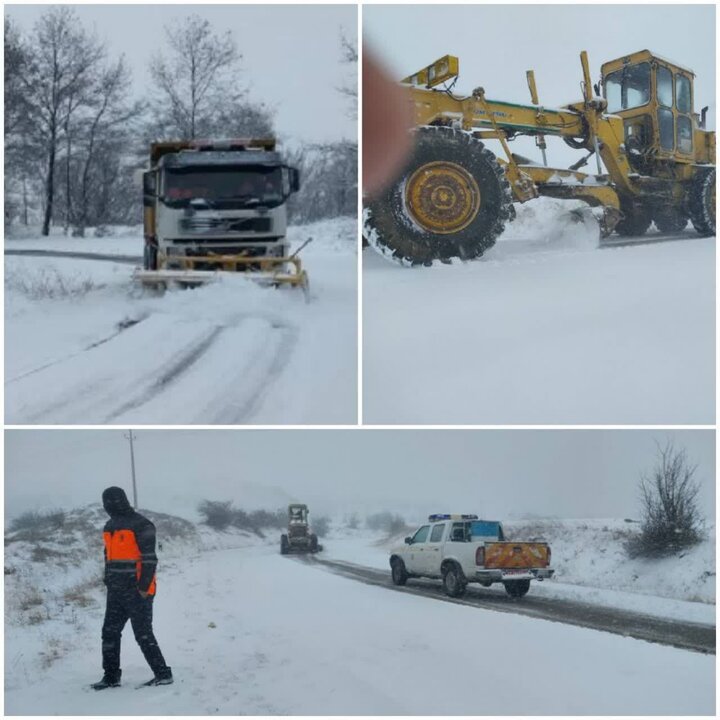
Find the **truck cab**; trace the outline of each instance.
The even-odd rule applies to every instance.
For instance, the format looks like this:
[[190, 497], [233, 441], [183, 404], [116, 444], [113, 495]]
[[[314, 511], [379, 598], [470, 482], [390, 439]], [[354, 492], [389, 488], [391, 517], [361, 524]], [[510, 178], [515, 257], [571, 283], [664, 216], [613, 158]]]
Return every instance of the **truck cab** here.
[[[286, 201], [299, 187], [298, 170], [286, 165], [275, 149], [275, 142], [272, 138], [222, 141], [185, 141], [152, 143], [150, 157], [150, 169], [143, 174], [144, 233], [145, 239], [144, 270], [171, 270], [191, 267], [197, 270], [213, 270], [217, 267], [208, 258], [215, 256], [251, 258], [284, 257], [288, 254]], [[229, 269], [244, 270], [250, 266], [244, 261]]]
[[648, 51], [643, 50], [605, 63], [601, 67], [603, 95], [607, 102], [607, 114], [620, 116], [624, 120], [625, 145], [629, 160], [636, 172], [648, 174], [664, 160], [682, 164], [714, 163], [714, 133], [705, 132], [705, 107], [699, 116], [694, 110], [694, 72]]

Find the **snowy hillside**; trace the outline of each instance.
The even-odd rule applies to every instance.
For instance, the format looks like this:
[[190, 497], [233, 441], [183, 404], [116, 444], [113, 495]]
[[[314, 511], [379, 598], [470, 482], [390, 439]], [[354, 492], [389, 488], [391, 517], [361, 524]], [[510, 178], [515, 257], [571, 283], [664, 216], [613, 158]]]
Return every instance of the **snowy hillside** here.
[[[364, 421], [369, 423], [472, 424], [714, 423], [715, 369], [715, 238], [700, 238], [690, 229], [677, 240], [622, 247], [595, 248], [584, 224], [555, 222], [567, 202], [543, 198], [517, 207], [518, 217], [481, 261], [423, 268], [404, 268], [388, 262], [369, 248], [363, 253]], [[653, 229], [645, 240], [659, 239]]]
[[[299, 290], [262, 288], [242, 277], [225, 277], [222, 282], [189, 291], [172, 291], [161, 297], [143, 293], [131, 283], [133, 264], [74, 258], [6, 256], [6, 385], [6, 419], [14, 423], [271, 423], [354, 423], [356, 419], [356, 222], [348, 218], [291, 228], [288, 235], [296, 246], [310, 236], [315, 240], [301, 253], [311, 280], [311, 301], [307, 304]], [[118, 236], [98, 238], [26, 238], [6, 241], [6, 250], [29, 249], [135, 255], [141, 253], [142, 239], [122, 229]]]
[[[101, 563], [98, 530], [105, 518], [98, 506], [67, 514], [61, 527], [34, 537], [6, 535], [6, 713], [11, 714], [137, 715], [240, 714], [538, 714], [711, 714], [714, 706], [714, 657], [529, 617], [474, 609], [365, 585], [324, 571], [323, 567], [280, 556], [273, 533], [265, 539], [243, 533], [217, 533], [176, 518], [152, 514], [162, 544], [155, 612], [155, 633], [175, 676], [175, 685], [135, 691], [135, 685], [148, 678], [148, 671], [128, 628], [123, 636], [123, 687], [98, 693], [86, 687], [99, 676], [103, 591], [96, 585]], [[331, 555], [333, 545], [365, 547], [374, 540], [365, 532], [337, 529], [325, 542]], [[500, 691], [508, 683], [508, 666], [515, 675], [534, 677], [521, 693]], [[477, 652], [490, 644], [495, 660], [478, 673]], [[448, 637], [464, 638], [462, 643], [448, 643]]]

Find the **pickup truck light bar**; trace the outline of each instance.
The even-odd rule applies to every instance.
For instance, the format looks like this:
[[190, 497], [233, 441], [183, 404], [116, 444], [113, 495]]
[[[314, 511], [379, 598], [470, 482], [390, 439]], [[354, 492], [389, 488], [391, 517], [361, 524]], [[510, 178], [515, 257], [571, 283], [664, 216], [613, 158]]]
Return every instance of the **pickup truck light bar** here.
[[428, 522], [436, 522], [444, 520], [477, 520], [479, 516], [472, 514], [432, 514], [428, 516]]

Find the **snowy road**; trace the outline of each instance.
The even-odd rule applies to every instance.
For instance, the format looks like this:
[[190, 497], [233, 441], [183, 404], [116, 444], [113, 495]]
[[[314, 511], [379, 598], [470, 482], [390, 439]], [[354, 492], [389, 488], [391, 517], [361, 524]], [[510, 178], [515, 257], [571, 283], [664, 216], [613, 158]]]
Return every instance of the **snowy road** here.
[[[123, 715], [291, 714], [296, 715], [465, 715], [586, 714], [667, 715], [713, 714], [715, 657], [512, 613], [484, 612], [462, 604], [440, 602], [410, 593], [393, 592], [281, 557], [274, 546], [189, 553], [171, 561], [161, 559], [154, 631], [177, 680], [172, 686], [138, 690], [134, 686], [148, 677], [148, 670], [127, 628], [123, 642], [123, 687], [98, 693], [84, 688], [99, 677], [102, 600], [53, 622], [27, 627], [5, 626], [6, 679], [5, 708], [6, 714]], [[41, 666], [34, 658], [39, 649], [58, 648]]]
[[[568, 230], [560, 239], [552, 236], [543, 214], [527, 217], [478, 262], [408, 269], [389, 263], [370, 249], [363, 252], [363, 413], [365, 423], [398, 424], [680, 424], [713, 423], [715, 416], [715, 238], [699, 238], [689, 230], [680, 242], [650, 233], [642, 244], [611, 241], [600, 249], [587, 247]], [[537, 212], [530, 202], [522, 213]]]
[[318, 565], [340, 575], [368, 584], [402, 592], [483, 609], [516, 614], [589, 628], [646, 641], [714, 655], [716, 650], [715, 626], [654, 617], [619, 609], [557, 598], [538, 597], [533, 595], [534, 583], [529, 594], [519, 601], [508, 597], [503, 593], [488, 592], [476, 585], [470, 585], [464, 598], [450, 598], [443, 593], [438, 582], [424, 579], [411, 579], [406, 587], [397, 587], [391, 584], [390, 572], [342, 561], [325, 559], [320, 556], [301, 556], [297, 558], [309, 564]]
[[19, 424], [132, 423], [204, 424], [287, 423], [356, 423], [356, 279], [355, 222], [342, 220], [293, 229], [298, 242], [311, 233], [317, 240], [303, 253], [311, 284], [311, 302], [306, 304], [300, 292], [259, 287], [243, 277], [226, 277], [213, 285], [192, 290], [168, 292], [164, 297], [141, 293], [131, 282], [133, 256], [116, 250], [137, 245], [133, 238], [117, 240], [112, 252], [81, 251], [72, 239], [66, 239], [67, 248], [50, 246], [63, 240], [47, 239], [45, 249], [28, 240], [29, 247], [11, 247], [9, 252], [41, 257], [6, 256], [6, 421]]

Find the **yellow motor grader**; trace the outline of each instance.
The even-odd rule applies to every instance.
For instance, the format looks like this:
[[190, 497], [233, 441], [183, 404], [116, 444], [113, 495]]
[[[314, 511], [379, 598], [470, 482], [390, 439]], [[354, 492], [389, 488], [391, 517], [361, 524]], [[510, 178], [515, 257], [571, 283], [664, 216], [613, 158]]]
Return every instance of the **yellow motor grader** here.
[[[541, 196], [583, 200], [598, 221], [600, 235], [641, 236], [653, 222], [661, 232], [679, 232], [690, 221], [701, 236], [715, 235], [715, 133], [705, 129], [707, 109], [694, 113], [693, 72], [645, 50], [603, 64], [600, 83], [592, 85], [587, 52], [581, 53], [583, 99], [557, 109], [540, 105], [533, 70], [526, 72], [532, 104], [520, 104], [488, 99], [482, 86], [464, 98], [451, 91], [459, 73], [459, 59], [448, 55], [402, 81], [414, 110], [414, 151], [397, 181], [365, 204], [363, 228], [364, 238], [385, 257], [405, 265], [430, 265], [434, 260], [474, 259], [489, 249], [515, 215], [513, 201], [523, 203]], [[546, 150], [548, 136], [557, 136], [572, 148], [588, 152], [568, 169], [547, 167]], [[511, 153], [509, 142], [520, 136], [533, 136], [543, 156], [543, 165]], [[485, 147], [483, 140], [498, 140], [505, 157], [498, 157]], [[594, 155], [597, 173], [581, 172]]]
[[151, 143], [148, 171], [143, 172], [144, 235], [144, 267], [136, 272], [136, 279], [144, 285], [166, 287], [169, 283], [194, 287], [216, 279], [218, 271], [241, 272], [251, 279], [276, 286], [287, 285], [308, 290], [308, 277], [297, 255], [304, 245], [291, 254], [286, 236], [287, 224], [286, 201], [299, 187], [298, 171], [284, 163], [276, 149], [274, 138], [224, 140], [187, 140]]

